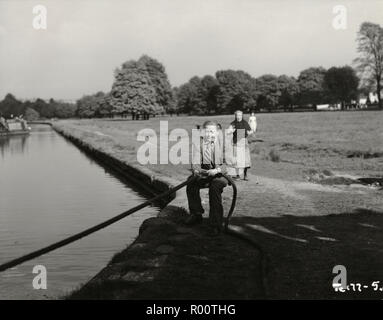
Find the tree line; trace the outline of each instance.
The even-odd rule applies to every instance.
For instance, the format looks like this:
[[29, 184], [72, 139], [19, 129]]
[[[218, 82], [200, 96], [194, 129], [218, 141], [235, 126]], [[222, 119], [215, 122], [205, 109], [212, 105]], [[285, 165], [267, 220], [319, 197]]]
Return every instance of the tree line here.
[[292, 110], [297, 107], [314, 108], [319, 104], [341, 104], [342, 108], [353, 100], [357, 100], [360, 93], [377, 92], [380, 107], [382, 107], [381, 96], [381, 88], [383, 61], [383, 28], [377, 24], [365, 22], [360, 27], [357, 37], [357, 50], [359, 55], [354, 61], [355, 68], [350, 66], [332, 67], [327, 70], [322, 67], [311, 67], [301, 71], [297, 78], [291, 76], [266, 74], [256, 78], [241, 70], [219, 70], [213, 75], [207, 75], [203, 77], [194, 76], [186, 83], [178, 87], [171, 88], [164, 66], [156, 60], [145, 55], [136, 61], [130, 59], [115, 70], [114, 81], [110, 92], [105, 94], [101, 92], [94, 95], [84, 97], [78, 101], [78, 116], [83, 117], [121, 115], [132, 114], [134, 119], [137, 114], [177, 113], [196, 114], [220, 114], [231, 113], [237, 109], [258, 111], [265, 110], [272, 111], [277, 109]]
[[133, 115], [133, 119], [143, 118], [147, 119], [150, 114], [176, 113], [197, 114], [225, 114], [240, 109], [247, 111], [270, 111], [282, 109], [288, 112], [297, 107], [312, 108], [319, 104], [340, 104], [344, 107], [346, 103], [357, 99], [360, 93], [377, 92], [379, 106], [383, 108], [381, 98], [383, 66], [383, 28], [377, 24], [365, 22], [360, 27], [357, 37], [357, 47], [358, 57], [353, 61], [355, 68], [350, 66], [332, 67], [327, 70], [322, 67], [311, 67], [301, 71], [297, 78], [286, 75], [266, 74], [256, 78], [241, 70], [219, 70], [214, 75], [194, 76], [187, 82], [177, 87], [171, 87], [165, 68], [160, 62], [146, 55], [141, 56], [138, 60], [128, 60], [114, 71], [114, 80], [109, 92], [99, 92], [84, 96], [77, 100], [75, 104], [51, 99], [47, 102], [42, 99], [20, 102], [11, 94], [7, 94], [0, 104], [0, 114], [6, 117], [23, 114], [27, 119], [48, 118], [65, 118], [78, 117], [83, 118], [121, 116]]
[[179, 111], [191, 114], [220, 114], [231, 113], [238, 109], [249, 111], [259, 111], [264, 110], [271, 111], [276, 109], [291, 110], [297, 105], [314, 107], [318, 104], [325, 103], [344, 103], [357, 98], [358, 94], [359, 79], [354, 69], [349, 66], [333, 67], [327, 70], [321, 67], [314, 67], [303, 70], [297, 78], [285, 75], [278, 76], [269, 74], [254, 78], [242, 70], [227, 70], [217, 71], [215, 76], [207, 75], [203, 77], [193, 77], [186, 83], [175, 89], [177, 107]]
[[33, 101], [21, 101], [11, 94], [7, 94], [4, 99], [0, 102], [0, 115], [8, 118], [22, 115], [29, 120], [35, 120], [41, 118], [70, 118], [75, 117], [84, 118], [122, 116], [126, 116], [131, 114], [138, 118], [140, 116], [147, 118], [151, 114], [156, 114], [170, 112], [175, 109], [175, 101], [172, 89], [164, 67], [160, 62], [146, 55], [144, 55], [136, 61], [130, 60], [122, 64], [122, 66], [114, 71], [114, 80], [110, 92], [105, 93], [101, 91], [94, 94], [85, 95], [76, 101], [76, 103], [69, 103], [52, 99], [47, 102], [39, 98]]
[[[4, 116], [9, 118], [13, 115], [24, 115], [25, 119], [32, 120], [43, 118], [70, 118], [74, 117], [85, 118], [133, 115], [144, 115], [164, 113], [172, 114], [177, 113], [202, 115], [207, 114], [220, 114], [231, 113], [238, 109], [249, 111], [274, 110], [280, 108], [291, 111], [296, 105], [313, 106], [322, 103], [330, 103], [347, 102], [358, 97], [359, 78], [351, 67], [334, 67], [327, 70], [321, 67], [313, 67], [302, 71], [297, 79], [286, 75], [277, 76], [269, 74], [254, 78], [244, 71], [226, 70], [217, 71], [215, 76], [207, 75], [201, 78], [196, 76], [191, 78], [188, 82], [178, 87], [171, 88], [162, 65], [152, 71], [152, 77], [157, 81], [155, 85], [151, 85], [146, 71], [142, 73], [139, 59], [138, 63], [134, 61], [126, 62], [121, 69], [116, 70], [116, 79], [109, 93], [99, 92], [92, 95], [85, 95], [75, 103], [68, 103], [51, 99], [47, 102], [42, 99], [37, 99], [33, 101], [19, 101], [11, 94], [7, 94], [4, 100], [0, 102], [0, 113]], [[146, 61], [156, 61], [144, 55]]]
[[76, 116], [76, 112], [77, 108], [76, 104], [55, 100], [51, 98], [48, 102], [40, 98], [33, 101], [29, 100], [25, 101], [18, 100], [14, 95], [8, 93], [0, 103], [0, 115], [6, 118], [10, 118], [18, 116], [22, 116], [26, 119], [30, 121], [37, 120], [43, 118], [49, 119], [54, 118], [71, 118]]

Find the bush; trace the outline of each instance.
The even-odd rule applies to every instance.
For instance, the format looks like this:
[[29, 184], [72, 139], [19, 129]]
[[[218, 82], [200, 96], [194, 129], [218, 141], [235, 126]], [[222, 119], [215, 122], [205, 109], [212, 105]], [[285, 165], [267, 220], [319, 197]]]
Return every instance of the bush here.
[[269, 159], [274, 162], [279, 162], [280, 160], [280, 156], [278, 151], [274, 149], [271, 149], [269, 153]]
[[28, 107], [25, 112], [25, 116], [24, 116], [27, 121], [34, 121], [39, 119], [40, 117], [39, 113], [35, 110], [31, 108]]

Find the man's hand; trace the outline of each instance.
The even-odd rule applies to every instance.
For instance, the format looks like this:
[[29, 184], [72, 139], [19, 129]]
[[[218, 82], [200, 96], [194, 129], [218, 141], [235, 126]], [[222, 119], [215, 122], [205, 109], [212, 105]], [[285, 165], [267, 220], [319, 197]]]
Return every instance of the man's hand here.
[[192, 175], [198, 175], [201, 173], [196, 169], [192, 169]]
[[207, 172], [209, 176], [213, 176], [217, 175], [220, 171], [217, 169], [211, 169], [207, 171]]

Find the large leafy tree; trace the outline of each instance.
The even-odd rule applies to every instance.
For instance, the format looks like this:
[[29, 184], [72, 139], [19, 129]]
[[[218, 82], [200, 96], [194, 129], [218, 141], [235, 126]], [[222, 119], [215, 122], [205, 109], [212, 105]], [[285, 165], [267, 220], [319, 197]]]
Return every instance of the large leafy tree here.
[[324, 87], [326, 91], [326, 95], [331, 103], [341, 103], [343, 108], [346, 102], [357, 99], [358, 91], [359, 79], [354, 70], [349, 66], [345, 66], [343, 67], [333, 67], [329, 69], [326, 73], [324, 77]]
[[179, 87], [173, 87], [172, 90], [172, 95], [173, 99], [172, 100], [166, 108], [166, 112], [171, 115], [176, 114], [174, 113], [180, 114], [178, 113], [182, 112], [178, 103], [178, 101]]
[[191, 78], [188, 82], [180, 86], [177, 90], [177, 105], [179, 110], [186, 113], [191, 114], [203, 114], [204, 112], [203, 106], [205, 106], [201, 100], [201, 79], [197, 76]]
[[95, 117], [99, 106], [99, 101], [106, 95], [101, 91], [93, 95], [86, 95], [79, 99], [76, 104], [77, 104], [77, 115], [82, 118], [88, 118]]
[[326, 69], [322, 67], [312, 67], [301, 71], [301, 72], [298, 78], [299, 91], [300, 91], [299, 99], [301, 104], [311, 104], [316, 105], [326, 101], [325, 100], [324, 77], [326, 73]]
[[158, 61], [144, 54], [139, 60], [139, 62], [144, 64], [147, 72], [150, 78], [150, 84], [154, 87], [156, 94], [156, 103], [162, 108], [166, 109], [172, 106], [174, 98], [170, 83], [165, 69], [163, 65]]
[[218, 81], [212, 76], [210, 75], [206, 75], [201, 79], [200, 88], [200, 94], [199, 94], [202, 100], [202, 108], [203, 108], [205, 112], [203, 113], [207, 114], [216, 113], [217, 109], [217, 97], [219, 90], [219, 85]]
[[37, 111], [30, 107], [27, 107], [25, 111], [24, 118], [28, 121], [34, 121], [39, 119], [40, 117], [39, 113]]
[[8, 93], [5, 97], [0, 103], [0, 115], [4, 116], [4, 117], [8, 118], [12, 115], [17, 116], [23, 114], [25, 110], [25, 107], [22, 102], [15, 98], [12, 94]]
[[56, 108], [59, 108], [58, 104], [59, 103], [52, 98], [51, 98], [48, 103], [43, 103], [39, 113], [40, 113], [40, 116], [46, 118], [52, 118], [55, 116]]
[[297, 80], [293, 77], [292, 77], [285, 75], [280, 75], [277, 80], [279, 93], [280, 93], [278, 103], [283, 106], [285, 110], [288, 108], [293, 111], [293, 107], [296, 102], [297, 96], [299, 92], [299, 86]]
[[146, 69], [145, 64], [132, 60], [123, 64], [121, 68], [116, 70], [115, 79], [111, 92], [111, 96], [114, 113], [135, 113], [140, 112], [149, 113], [158, 109], [156, 91], [151, 82], [150, 77]]
[[31, 102], [32, 106], [32, 108], [38, 112], [40, 114], [42, 110], [46, 103], [43, 99], [39, 98], [38, 97], [35, 101]]
[[380, 108], [383, 108], [381, 93], [382, 89], [383, 59], [383, 28], [378, 24], [368, 22], [364, 22], [360, 27], [360, 29], [357, 35], [357, 41], [358, 45], [357, 49], [359, 56], [354, 61], [357, 67], [358, 72], [362, 80], [362, 85], [366, 87], [370, 87], [374, 86], [377, 93]]
[[69, 103], [61, 101], [56, 101], [55, 103], [54, 116], [58, 118], [71, 118], [75, 116], [76, 114], [77, 108], [76, 104], [72, 103]]
[[243, 71], [239, 70], [222, 70], [216, 72], [216, 78], [219, 84], [219, 88], [217, 94], [217, 103], [218, 111], [222, 113], [231, 113], [238, 109], [247, 109], [253, 107], [251, 104], [252, 100], [251, 91], [249, 90], [252, 86], [252, 77], [247, 73]]
[[16, 99], [12, 94], [8, 94], [2, 102], [0, 102], [0, 114], [6, 117], [24, 115], [24, 118], [31, 120], [34, 120], [38, 118], [53, 118], [51, 117], [65, 118], [74, 117], [76, 114], [76, 105], [72, 103], [68, 103], [61, 101], [57, 101], [52, 98], [47, 102], [40, 98], [35, 99], [37, 100], [31, 101], [29, 100], [22, 102]]
[[261, 76], [256, 79], [257, 101], [257, 106], [259, 109], [264, 108], [270, 111], [277, 106], [279, 101], [280, 93], [278, 86], [278, 77], [274, 75], [270, 74], [266, 74]]
[[54, 116], [55, 102], [53, 99], [49, 99], [51, 100], [47, 103], [44, 99], [38, 98], [33, 102], [32, 103], [32, 108], [37, 111], [42, 118], [51, 118]]
[[163, 65], [156, 60], [144, 55], [138, 61], [132, 60], [126, 62], [119, 68], [115, 72], [115, 80], [112, 87], [110, 98], [114, 113], [157, 113], [161, 112], [173, 103], [173, 99], [171, 87], [169, 82]]
[[111, 103], [111, 97], [109, 92], [98, 99], [97, 103], [98, 105], [98, 107], [96, 111], [96, 115], [102, 117], [111, 117], [112, 115], [113, 107]]
[[217, 97], [218, 89], [219, 85], [217, 81], [212, 75], [206, 75], [202, 78], [197, 76], [193, 77], [186, 83], [175, 89], [177, 101], [177, 109], [180, 111], [185, 112], [189, 114], [208, 114], [215, 113], [217, 109]]

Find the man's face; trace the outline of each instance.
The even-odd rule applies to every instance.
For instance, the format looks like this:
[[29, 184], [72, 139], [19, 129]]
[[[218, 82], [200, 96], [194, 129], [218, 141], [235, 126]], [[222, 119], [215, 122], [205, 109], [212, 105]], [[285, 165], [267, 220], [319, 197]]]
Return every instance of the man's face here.
[[237, 112], [235, 116], [236, 116], [236, 120], [238, 121], [242, 121], [243, 114], [239, 112]]
[[214, 125], [208, 125], [204, 130], [204, 134], [205, 140], [210, 141], [215, 141], [218, 131], [217, 132], [217, 127]]

